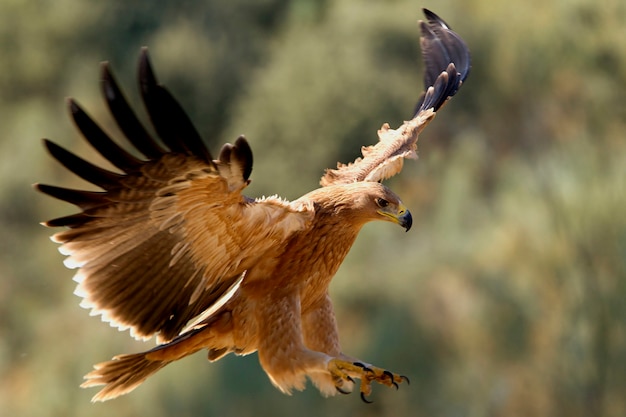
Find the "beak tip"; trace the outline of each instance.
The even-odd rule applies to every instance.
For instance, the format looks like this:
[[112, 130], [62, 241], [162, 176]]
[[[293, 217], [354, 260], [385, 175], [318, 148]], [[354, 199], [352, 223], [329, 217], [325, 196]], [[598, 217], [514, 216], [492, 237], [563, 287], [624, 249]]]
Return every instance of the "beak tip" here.
[[413, 221], [411, 213], [408, 210], [402, 215], [401, 220], [401, 226], [405, 228], [405, 232], [407, 232], [411, 229]]

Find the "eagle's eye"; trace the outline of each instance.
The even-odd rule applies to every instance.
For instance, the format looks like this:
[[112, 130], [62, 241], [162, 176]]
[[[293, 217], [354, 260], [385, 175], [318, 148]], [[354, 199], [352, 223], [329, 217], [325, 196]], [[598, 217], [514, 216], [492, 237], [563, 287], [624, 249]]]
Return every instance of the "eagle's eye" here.
[[376, 198], [376, 203], [379, 207], [384, 208], [388, 206], [389, 204], [390, 203], [386, 200], [381, 198]]

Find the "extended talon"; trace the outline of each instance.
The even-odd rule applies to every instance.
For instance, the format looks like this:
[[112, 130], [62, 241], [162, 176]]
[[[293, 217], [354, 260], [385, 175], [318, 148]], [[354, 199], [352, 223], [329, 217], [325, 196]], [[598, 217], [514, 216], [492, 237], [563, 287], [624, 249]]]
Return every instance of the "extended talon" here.
[[364, 364], [360, 362], [354, 362], [353, 365], [357, 366], [363, 369], [363, 371], [368, 372], [374, 373], [374, 371]]
[[[386, 370], [382, 373], [385, 375], [390, 379], [392, 384], [396, 389], [397, 390], [399, 389], [399, 385], [395, 382], [394, 377], [392, 373]], [[402, 379], [402, 376], [401, 377]]]
[[[331, 376], [333, 380], [335, 387], [336, 391], [342, 394], [349, 394], [352, 392], [352, 388], [356, 381], [349, 375], [343, 372], [339, 372], [335, 371], [336, 372], [331, 372]], [[349, 391], [343, 388], [345, 380], [352, 384]], [[338, 371], [341, 369], [339, 367]]]
[[350, 391], [346, 391], [337, 386], [335, 386], [335, 389], [341, 394], [342, 394], [346, 395], [351, 393]]
[[368, 400], [363, 392], [362, 393], [361, 391], [360, 396], [363, 402], [368, 403], [366, 404], [370, 404], [374, 402], [369, 400]]

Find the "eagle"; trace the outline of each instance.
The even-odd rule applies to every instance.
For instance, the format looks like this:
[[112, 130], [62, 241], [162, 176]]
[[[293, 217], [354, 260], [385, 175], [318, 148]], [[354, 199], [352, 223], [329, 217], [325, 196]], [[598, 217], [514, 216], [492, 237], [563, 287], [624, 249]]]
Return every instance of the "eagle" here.
[[206, 348], [210, 362], [229, 354], [246, 355], [255, 352], [270, 381], [284, 393], [305, 389], [307, 377], [324, 395], [353, 392], [358, 378], [361, 399], [369, 403], [373, 382], [396, 388], [408, 378], [345, 354], [340, 347], [336, 320], [327, 288], [365, 223], [380, 220], [394, 223], [409, 231], [413, 217], [402, 200], [381, 182], [401, 171], [405, 157], [415, 159], [418, 135], [468, 77], [471, 64], [469, 50], [462, 38], [434, 13], [424, 8], [425, 21], [419, 21], [421, 50], [425, 64], [425, 87], [411, 119], [394, 130], [385, 123], [378, 132], [379, 142], [362, 148], [362, 158], [325, 171], [318, 188], [291, 202], [278, 197], [250, 198], [242, 193], [250, 181], [254, 155], [244, 135], [223, 146], [215, 160], [179, 103], [156, 78], [146, 48], [141, 49], [138, 74], [141, 95], [154, 132], [147, 131], [128, 104], [106, 61], [101, 66], [101, 89], [112, 116], [134, 150], [129, 152], [109, 137], [72, 98], [67, 100], [72, 119], [88, 143], [118, 170], [102, 169], [45, 138], [43, 143], [52, 157], [77, 176], [100, 188], [99, 192], [35, 184], [37, 190], [78, 207], [80, 212], [44, 222], [44, 226], [66, 228], [52, 236], [69, 268], [77, 268], [75, 293], [82, 298], [81, 306], [137, 339], [156, 338], [157, 346], [141, 353], [123, 354], [96, 365], [81, 387], [104, 386], [91, 400], [105, 401], [130, 392], [165, 365]]

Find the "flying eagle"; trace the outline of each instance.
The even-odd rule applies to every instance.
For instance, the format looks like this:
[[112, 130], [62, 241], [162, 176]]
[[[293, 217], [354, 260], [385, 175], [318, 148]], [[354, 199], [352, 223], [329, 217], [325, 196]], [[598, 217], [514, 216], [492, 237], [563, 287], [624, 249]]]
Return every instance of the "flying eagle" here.
[[104, 401], [129, 392], [167, 364], [206, 348], [210, 362], [232, 352], [242, 356], [256, 351], [261, 365], [273, 384], [285, 393], [304, 389], [307, 376], [324, 395], [352, 392], [356, 378], [360, 380], [360, 395], [367, 402], [374, 382], [396, 387], [407, 378], [346, 355], [340, 348], [336, 321], [328, 291], [329, 284], [364, 224], [378, 219], [395, 223], [409, 231], [413, 218], [398, 196], [381, 182], [401, 171], [404, 158], [416, 158], [418, 135], [436, 113], [458, 90], [470, 71], [470, 56], [466, 44], [441, 18], [425, 9], [426, 21], [420, 21], [422, 54], [425, 62], [425, 88], [412, 119], [393, 131], [387, 123], [378, 131], [379, 143], [362, 148], [363, 157], [325, 172], [320, 187], [291, 202], [277, 197], [251, 199], [242, 193], [250, 181], [253, 157], [248, 141], [241, 135], [233, 144], [225, 144], [215, 160], [182, 108], [166, 88], [157, 82], [145, 48], [139, 59], [139, 83], [143, 101], [159, 141], [140, 124], [112, 75], [108, 63], [102, 63], [101, 86], [108, 106], [121, 131], [145, 158], [138, 158], [118, 145], [70, 98], [69, 107], [73, 120], [87, 141], [121, 172], [108, 171], [82, 159], [49, 140], [43, 140], [49, 153], [74, 174], [100, 187], [103, 191], [86, 191], [36, 184], [39, 191], [77, 206], [81, 212], [45, 222], [44, 226], [67, 228], [51, 237], [59, 244], [68, 268], [78, 268], [76, 294], [83, 298], [81, 305], [121, 330], [128, 329], [136, 339], [157, 338], [158, 346], [145, 352], [115, 356], [86, 375], [83, 387], [105, 385], [92, 400]]

